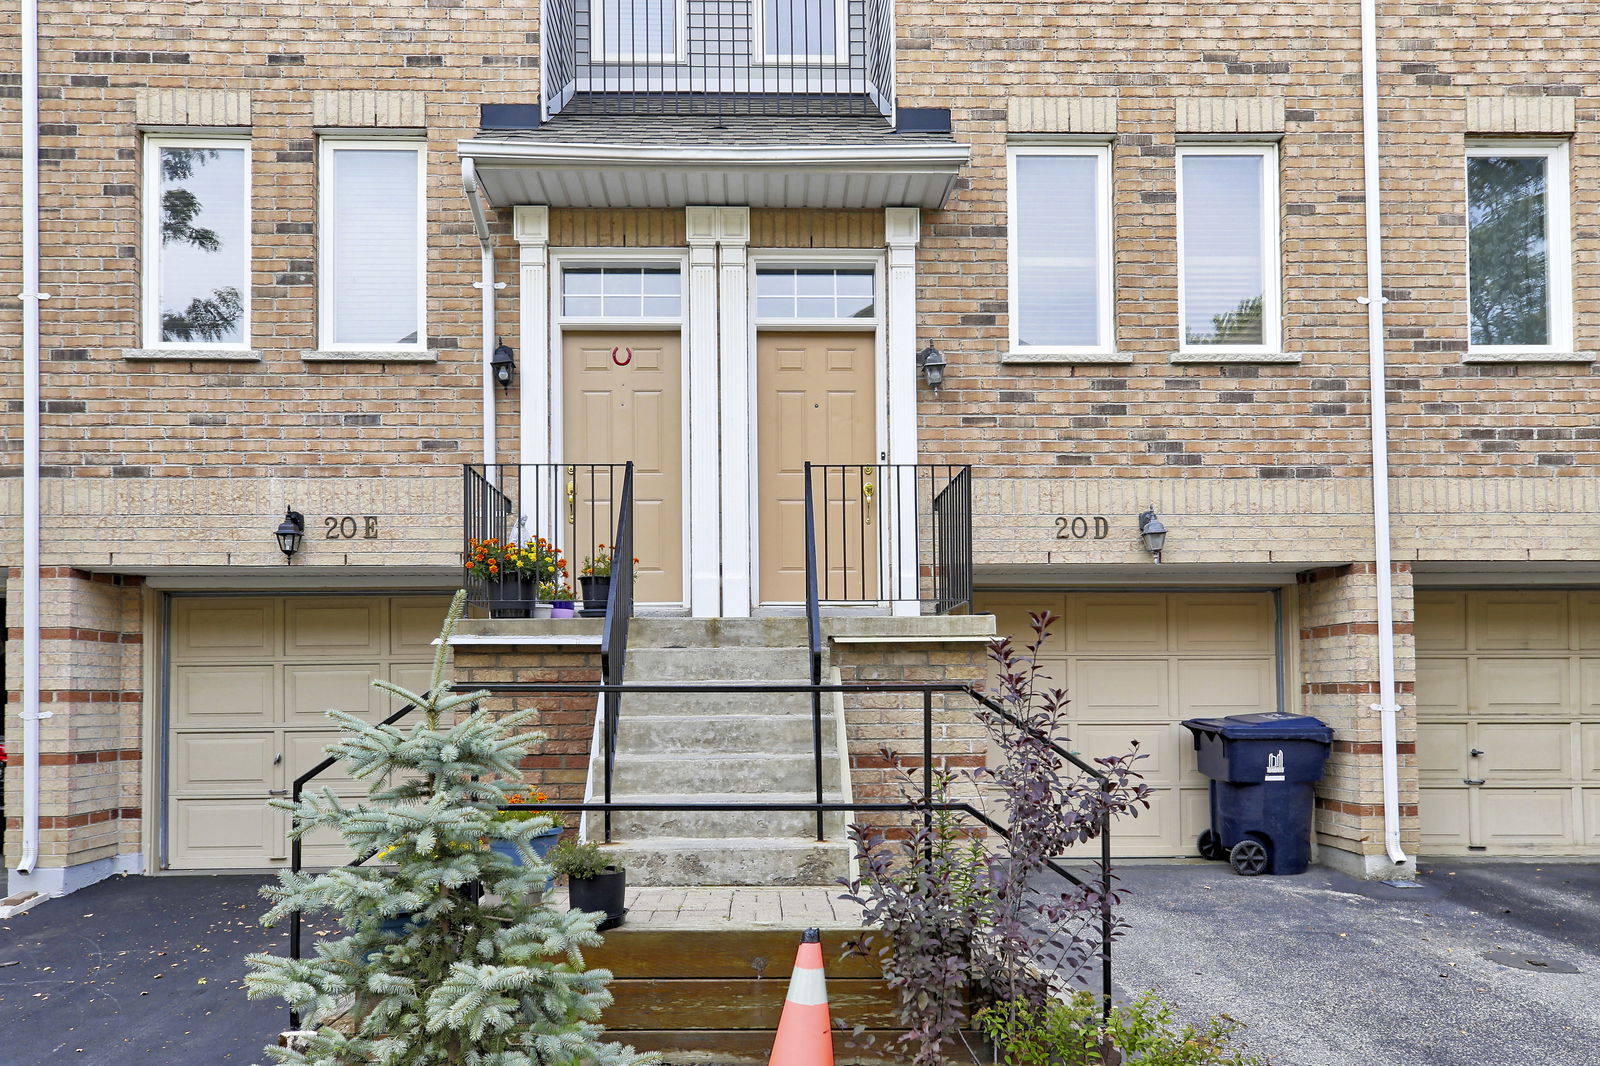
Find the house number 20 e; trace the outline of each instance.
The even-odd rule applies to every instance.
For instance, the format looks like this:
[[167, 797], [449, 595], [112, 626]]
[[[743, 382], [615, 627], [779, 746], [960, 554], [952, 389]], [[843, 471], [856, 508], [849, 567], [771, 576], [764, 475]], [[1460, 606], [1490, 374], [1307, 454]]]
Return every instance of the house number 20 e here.
[[355, 516], [325, 516], [325, 539], [357, 539], [358, 535], [363, 539], [378, 539], [378, 516], [366, 515], [359, 518]]
[[1102, 516], [1058, 516], [1055, 518], [1056, 530], [1055, 539], [1067, 540], [1078, 539], [1105, 539], [1109, 532], [1109, 520]]

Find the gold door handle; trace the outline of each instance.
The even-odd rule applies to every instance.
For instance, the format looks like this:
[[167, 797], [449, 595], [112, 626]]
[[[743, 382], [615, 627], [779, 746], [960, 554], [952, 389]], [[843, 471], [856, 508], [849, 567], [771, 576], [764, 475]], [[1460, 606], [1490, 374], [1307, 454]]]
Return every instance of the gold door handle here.
[[863, 524], [872, 524], [872, 508], [875, 495], [875, 485], [869, 481], [862, 484], [861, 493], [863, 500]]
[[566, 487], [566, 501], [569, 521], [573, 521], [575, 514], [575, 499], [576, 495], [575, 486], [575, 480], [571, 476], [575, 473], [570, 466], [567, 471], [569, 478]]

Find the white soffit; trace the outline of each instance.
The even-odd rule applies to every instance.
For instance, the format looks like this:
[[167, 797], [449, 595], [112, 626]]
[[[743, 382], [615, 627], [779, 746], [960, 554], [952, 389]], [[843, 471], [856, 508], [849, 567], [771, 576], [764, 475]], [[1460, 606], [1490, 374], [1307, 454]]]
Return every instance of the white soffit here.
[[938, 209], [944, 204], [970, 154], [967, 145], [950, 144], [849, 147], [705, 147], [535, 143], [470, 139], [458, 143], [460, 155], [473, 160], [480, 185], [496, 207], [530, 204], [579, 208], [676, 208], [691, 205], [735, 205], [765, 208], [871, 209], [895, 206]]

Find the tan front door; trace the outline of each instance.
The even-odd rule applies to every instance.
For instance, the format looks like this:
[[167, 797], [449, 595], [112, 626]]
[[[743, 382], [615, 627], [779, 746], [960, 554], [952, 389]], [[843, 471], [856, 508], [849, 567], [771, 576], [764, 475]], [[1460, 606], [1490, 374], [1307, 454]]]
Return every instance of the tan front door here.
[[978, 593], [977, 610], [995, 614], [998, 634], [1011, 637], [1019, 653], [1032, 639], [1028, 613], [1048, 610], [1061, 617], [1039, 657], [1050, 680], [1042, 688], [1064, 687], [1069, 698], [1068, 747], [1088, 758], [1126, 754], [1135, 740], [1145, 758], [1134, 765], [1154, 790], [1151, 811], [1117, 823], [1112, 836], [1115, 853], [1128, 857], [1185, 857], [1197, 854], [1196, 840], [1209, 823], [1208, 780], [1198, 772], [1190, 733], [1179, 724], [1183, 719], [1272, 711], [1278, 706], [1274, 600], [1269, 592], [1222, 593], [1058, 592]]
[[[680, 336], [675, 333], [567, 333], [564, 344], [564, 463], [634, 463], [635, 556], [641, 560], [636, 569], [636, 602], [679, 603], [683, 600], [683, 518], [682, 395]], [[569, 550], [574, 574], [593, 547], [574, 543]], [[568, 500], [575, 514], [590, 506], [586, 500]], [[609, 514], [609, 501], [595, 501], [603, 516]], [[609, 544], [608, 536], [595, 539]]]
[[[758, 337], [758, 384], [759, 600], [769, 603], [793, 603], [805, 600], [804, 463], [869, 464], [876, 462], [875, 341], [871, 333], [769, 333]], [[829, 479], [826, 508], [818, 501], [820, 583], [824, 599], [874, 599], [882, 523], [872, 512], [877, 491], [872, 470], [846, 470]]]
[[1423, 851], [1429, 854], [1592, 854], [1600, 849], [1600, 591], [1543, 590], [1419, 591], [1415, 594], [1420, 812]]
[[[284, 865], [288, 861], [287, 815], [266, 806], [272, 796], [287, 795], [294, 778], [324, 758], [324, 746], [338, 734], [324, 712], [333, 707], [376, 720], [399, 708], [389, 696], [371, 687], [372, 679], [390, 679], [420, 693], [428, 684], [435, 638], [449, 602], [444, 597], [431, 596], [173, 597], [170, 635], [167, 866], [174, 869], [262, 868]], [[335, 838], [308, 838], [304, 858], [309, 866], [348, 861]], [[310, 787], [332, 786], [341, 795], [361, 795], [366, 786], [329, 772]]]

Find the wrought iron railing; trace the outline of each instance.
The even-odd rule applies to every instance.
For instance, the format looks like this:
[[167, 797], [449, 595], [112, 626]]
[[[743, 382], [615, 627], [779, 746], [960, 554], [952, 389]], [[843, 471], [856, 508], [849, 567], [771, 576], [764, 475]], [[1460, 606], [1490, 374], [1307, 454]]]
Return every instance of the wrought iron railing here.
[[[625, 470], [613, 549], [613, 565], [601, 651], [601, 677], [607, 689], [602, 696], [604, 737], [604, 763], [603, 796], [606, 803], [611, 802], [623, 686], [625, 680], [629, 627], [634, 605], [634, 530], [633, 465], [630, 461]], [[605, 838], [610, 840], [612, 813], [608, 808], [603, 815]]]
[[892, 113], [894, 65], [892, 0], [541, 0], [541, 77], [546, 118], [569, 108], [608, 114], [763, 115], [887, 115]]
[[[619, 545], [623, 512], [631, 513], [631, 463], [607, 464], [512, 464], [468, 465], [464, 467], [463, 559], [470, 563], [478, 546], [492, 540], [502, 545], [544, 541], [550, 553], [559, 552], [566, 567], [556, 578], [581, 596], [579, 571], [585, 559]], [[524, 618], [552, 598], [541, 594], [538, 581], [503, 572], [485, 576], [482, 567], [467, 572], [466, 583], [470, 606], [483, 609], [493, 617]], [[632, 568], [630, 551], [626, 570], [631, 583]], [[588, 610], [598, 616], [598, 604]]]
[[805, 464], [807, 580], [820, 604], [916, 605], [929, 613], [945, 614], [972, 607], [972, 515], [970, 466], [941, 464]]

